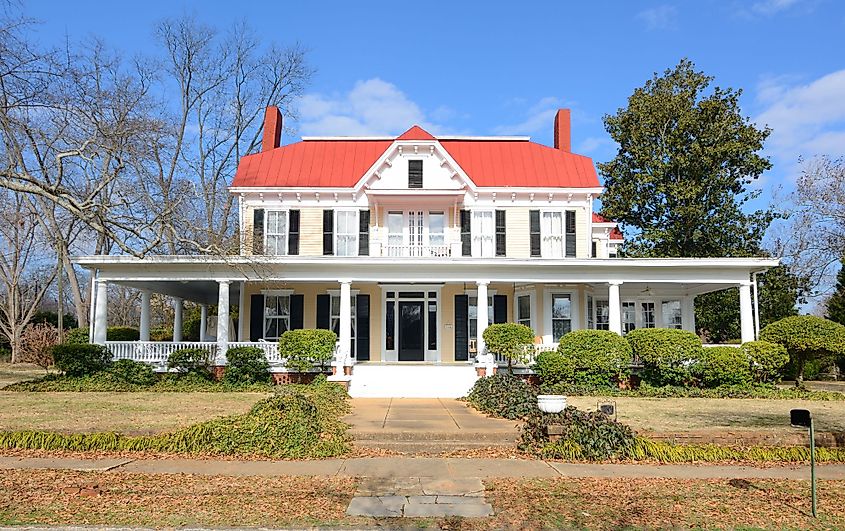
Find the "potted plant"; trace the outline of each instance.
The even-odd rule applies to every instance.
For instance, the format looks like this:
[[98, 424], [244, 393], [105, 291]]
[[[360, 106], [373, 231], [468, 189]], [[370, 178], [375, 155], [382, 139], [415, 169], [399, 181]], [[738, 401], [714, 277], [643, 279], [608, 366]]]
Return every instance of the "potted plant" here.
[[567, 400], [565, 395], [538, 395], [537, 400], [538, 408], [545, 413], [561, 413], [567, 406]]

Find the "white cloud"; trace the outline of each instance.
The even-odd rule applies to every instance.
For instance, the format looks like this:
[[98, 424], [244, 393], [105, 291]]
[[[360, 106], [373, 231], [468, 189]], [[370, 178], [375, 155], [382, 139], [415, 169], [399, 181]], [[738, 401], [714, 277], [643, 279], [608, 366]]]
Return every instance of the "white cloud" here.
[[[356, 81], [351, 91], [331, 95], [309, 94], [303, 97], [299, 105], [300, 120], [298, 126], [300, 133], [305, 136], [338, 135], [394, 135], [402, 133], [414, 124], [418, 124], [433, 134], [443, 133], [445, 128], [431, 121], [421, 107], [395, 85], [378, 78]], [[435, 115], [439, 118], [445, 117], [449, 114], [445, 106], [435, 110]]]
[[764, 0], [754, 3], [752, 6], [752, 11], [764, 15], [773, 15], [784, 10], [788, 9], [799, 2], [799, 0]]
[[800, 156], [809, 157], [820, 154], [839, 155], [845, 154], [845, 97], [845, 68], [825, 75], [807, 83], [791, 83], [782, 79], [766, 80], [759, 85], [758, 102], [764, 105], [764, 110], [756, 117], [755, 122], [761, 125], [767, 125], [773, 129], [769, 142], [776, 156], [783, 159], [794, 161]]
[[575, 152], [581, 154], [589, 155], [603, 148], [607, 148], [615, 143], [608, 137], [588, 137], [581, 142]]
[[652, 30], [658, 30], [673, 29], [676, 25], [678, 12], [676, 8], [671, 5], [662, 5], [647, 9], [640, 12], [635, 17], [644, 22], [647, 29]]
[[553, 97], [544, 97], [534, 104], [527, 110], [525, 119], [519, 123], [508, 125], [501, 125], [493, 128], [493, 132], [497, 134], [508, 135], [531, 135], [543, 132], [551, 132], [553, 127], [554, 117], [558, 109], [563, 105], [563, 101], [559, 98]]

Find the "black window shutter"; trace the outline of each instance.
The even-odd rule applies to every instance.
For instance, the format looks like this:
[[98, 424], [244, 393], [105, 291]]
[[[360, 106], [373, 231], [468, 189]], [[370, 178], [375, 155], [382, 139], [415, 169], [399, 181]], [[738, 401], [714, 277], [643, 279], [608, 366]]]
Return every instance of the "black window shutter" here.
[[455, 361], [468, 361], [469, 348], [468, 333], [468, 295], [455, 295]]
[[576, 257], [576, 239], [575, 216], [575, 211], [565, 211], [565, 257]]
[[508, 304], [506, 295], [494, 295], [493, 299], [494, 315], [493, 320], [494, 324], [507, 323], [507, 304]]
[[334, 226], [333, 222], [334, 216], [334, 210], [323, 210], [323, 255], [333, 255], [333, 230]]
[[369, 256], [369, 236], [370, 214], [370, 210], [361, 210], [359, 214], [359, 256]]
[[264, 254], [264, 216], [265, 212], [264, 209], [255, 209], [253, 212], [253, 246], [252, 250], [253, 254]]
[[461, 210], [460, 213], [461, 240], [462, 246], [462, 256], [471, 256], [472, 252], [471, 243], [471, 213], [467, 210]]
[[289, 210], [289, 223], [288, 246], [288, 255], [299, 255], [300, 223], [300, 210]]
[[304, 328], [304, 295], [300, 294], [292, 294], [290, 297], [290, 330], [299, 330]]
[[495, 210], [495, 230], [496, 256], [501, 257], [506, 256], [506, 231], [505, 210]]
[[594, 259], [597, 255], [597, 241], [595, 240], [594, 239], [591, 243], [591, 257], [594, 257]]
[[357, 350], [356, 360], [360, 361], [368, 361], [370, 358], [370, 296], [365, 294], [360, 294], [356, 296], [356, 310], [357, 328], [356, 332]]
[[535, 257], [541, 256], [541, 243], [540, 220], [540, 210], [531, 210], [529, 213], [530, 237], [530, 256]]
[[318, 294], [316, 302], [316, 328], [330, 330], [330, 295], [326, 294]]
[[408, 188], [422, 188], [423, 182], [423, 160], [408, 160]]
[[264, 295], [260, 294], [253, 294], [250, 298], [250, 315], [249, 334], [251, 342], [255, 342], [264, 337]]

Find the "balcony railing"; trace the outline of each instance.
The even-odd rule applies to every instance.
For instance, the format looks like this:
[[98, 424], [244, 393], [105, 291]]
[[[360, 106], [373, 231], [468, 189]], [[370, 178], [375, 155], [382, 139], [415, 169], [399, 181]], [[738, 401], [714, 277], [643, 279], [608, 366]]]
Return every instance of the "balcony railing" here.
[[437, 258], [447, 258], [451, 256], [451, 247], [449, 244], [431, 245], [398, 245], [391, 244], [387, 245], [383, 245], [381, 255], [385, 257], [414, 257]]

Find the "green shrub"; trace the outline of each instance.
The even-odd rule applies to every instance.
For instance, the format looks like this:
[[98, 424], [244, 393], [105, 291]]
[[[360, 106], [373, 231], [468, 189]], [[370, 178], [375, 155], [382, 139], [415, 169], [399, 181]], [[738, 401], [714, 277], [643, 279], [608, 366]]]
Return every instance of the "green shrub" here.
[[521, 419], [537, 410], [537, 392], [532, 386], [522, 379], [508, 373], [497, 373], [495, 375], [479, 378], [473, 386], [466, 398], [467, 402], [476, 409], [493, 417], [511, 419]]
[[138, 341], [140, 337], [140, 331], [136, 328], [124, 326], [113, 326], [107, 328], [107, 341]]
[[717, 347], [704, 348], [700, 358], [693, 370], [703, 386], [710, 388], [722, 386], [749, 386], [752, 381], [752, 375], [750, 367], [750, 361], [743, 349], [738, 347], [721, 346]]
[[64, 343], [69, 344], [85, 344], [89, 343], [89, 332], [88, 328], [73, 328], [73, 329], [66, 331], [64, 335]]
[[151, 327], [150, 332], [150, 341], [172, 341], [173, 337], [173, 332], [172, 328], [164, 326], [160, 326], [156, 327]]
[[544, 384], [553, 384], [563, 382], [579, 386], [610, 387], [617, 384], [620, 379], [628, 373], [632, 358], [632, 351], [628, 342], [616, 333], [602, 330], [576, 330], [561, 337], [557, 352], [545, 352], [538, 355], [534, 368]]
[[258, 401], [247, 414], [229, 416], [200, 423], [171, 432], [150, 436], [125, 436], [117, 433], [67, 434], [34, 431], [0, 432], [0, 448], [83, 451], [124, 451], [157, 452], [172, 454], [250, 456], [283, 459], [321, 458], [338, 456], [350, 451], [349, 438], [346, 433], [348, 427], [340, 418], [349, 411], [346, 392], [336, 384], [323, 382], [317, 385], [292, 385], [281, 387], [277, 395]]
[[87, 376], [105, 370], [112, 362], [112, 353], [102, 345], [82, 344], [60, 344], [53, 347], [53, 357], [57, 368], [67, 376], [76, 377]]
[[223, 382], [233, 385], [238, 385], [269, 382], [270, 378], [269, 365], [263, 350], [256, 347], [240, 347], [227, 350], [227, 366], [224, 373]]
[[[548, 458], [569, 459], [602, 460], [624, 458], [631, 453], [636, 443], [636, 438], [632, 429], [626, 425], [615, 421], [599, 411], [583, 412], [569, 405], [562, 413], [548, 414], [537, 411], [528, 416], [522, 428], [521, 435], [520, 449]], [[557, 441], [551, 443], [546, 431], [549, 425], [559, 425], [563, 427], [563, 433]]]
[[671, 385], [685, 385], [691, 381], [691, 368], [701, 355], [703, 349], [700, 339], [692, 332], [683, 330], [651, 328], [653, 329], [637, 329], [627, 333], [626, 338], [632, 348], [634, 355], [638, 357], [643, 365], [641, 376], [644, 381], [656, 386]]
[[755, 381], [762, 382], [776, 382], [780, 381], [784, 368], [789, 361], [789, 356], [785, 348], [781, 345], [762, 340], [743, 343], [741, 347], [752, 364], [752, 371]]
[[483, 331], [482, 336], [488, 351], [501, 356], [508, 360], [508, 367], [510, 371], [514, 362], [523, 362], [527, 360], [527, 351], [533, 344], [535, 335], [533, 330], [527, 326], [515, 323], [499, 323], [490, 325]]
[[119, 381], [123, 383], [136, 385], [142, 387], [152, 386], [156, 381], [156, 375], [152, 367], [148, 364], [126, 359], [121, 359], [113, 362], [106, 372], [111, 375]]
[[279, 354], [285, 361], [286, 367], [296, 372], [306, 372], [317, 366], [323, 367], [332, 360], [337, 342], [337, 336], [333, 331], [320, 329], [301, 329], [287, 331], [283, 333], [279, 340]]
[[168, 358], [167, 363], [167, 368], [183, 375], [192, 374], [208, 379], [212, 377], [211, 370], [212, 355], [208, 350], [199, 348], [186, 348], [173, 351]]
[[819, 317], [806, 315], [787, 317], [766, 326], [761, 333], [761, 339], [784, 346], [788, 353], [795, 372], [796, 383], [800, 385], [805, 376], [805, 368], [808, 362], [816, 360], [822, 365], [828, 365], [834, 361], [836, 357], [845, 355], [845, 326]]

